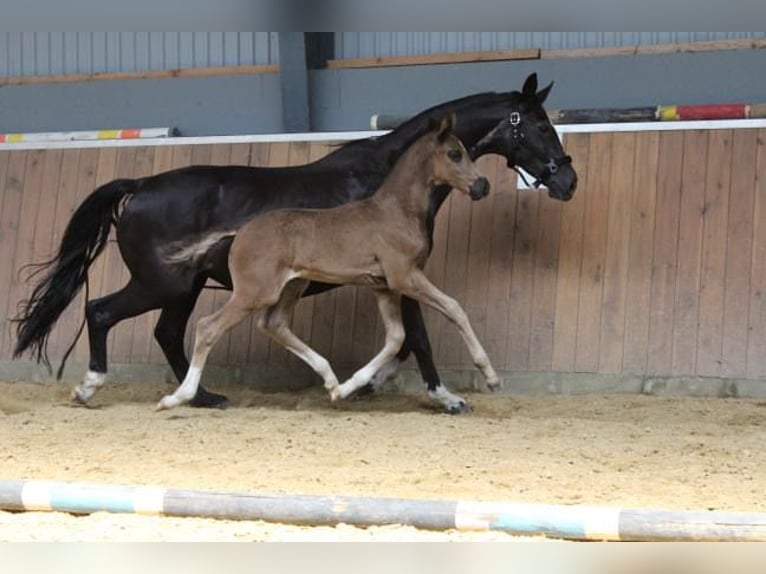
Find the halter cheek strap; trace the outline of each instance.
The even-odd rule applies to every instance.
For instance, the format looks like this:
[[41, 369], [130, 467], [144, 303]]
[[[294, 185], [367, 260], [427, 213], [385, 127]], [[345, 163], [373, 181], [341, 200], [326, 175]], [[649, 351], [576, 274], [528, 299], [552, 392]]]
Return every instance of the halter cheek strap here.
[[[532, 185], [537, 188], [549, 178], [558, 171], [559, 167], [571, 163], [572, 159], [568, 154], [557, 158], [550, 158], [545, 162], [543, 171], [537, 177]], [[509, 116], [509, 122], [511, 126], [511, 137], [513, 144], [517, 147], [521, 145], [526, 136], [521, 123], [521, 114], [517, 111], [512, 111]], [[522, 178], [528, 187], [529, 183], [521, 172], [514, 166], [513, 168]]]

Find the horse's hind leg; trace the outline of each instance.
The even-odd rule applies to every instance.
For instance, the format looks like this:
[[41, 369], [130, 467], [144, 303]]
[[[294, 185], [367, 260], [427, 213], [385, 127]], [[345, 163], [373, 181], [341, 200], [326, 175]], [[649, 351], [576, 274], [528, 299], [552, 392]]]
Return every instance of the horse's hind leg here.
[[369, 383], [372, 377], [385, 365], [394, 359], [404, 340], [405, 336], [401, 313], [400, 295], [387, 291], [375, 291], [380, 315], [384, 322], [386, 339], [383, 348], [372, 360], [359, 370], [348, 380], [339, 386], [336, 393], [338, 398], [346, 398], [360, 388]]
[[223, 334], [252, 312], [252, 306], [234, 293], [227, 303], [216, 312], [200, 319], [197, 324], [193, 354], [190, 366], [182, 383], [172, 395], [165, 396], [157, 406], [157, 410], [169, 409], [188, 402], [194, 398], [198, 392], [201, 375], [210, 351]]
[[330, 391], [331, 397], [335, 400], [334, 394], [339, 386], [337, 378], [327, 360], [298, 338], [289, 328], [288, 319], [290, 313], [306, 287], [307, 282], [303, 280], [293, 280], [284, 288], [276, 305], [256, 313], [258, 327], [267, 335], [308, 364], [323, 380], [325, 388]]
[[116, 292], [101, 298], [89, 301], [86, 306], [86, 317], [87, 321], [90, 352], [89, 369], [84, 376], [82, 384], [76, 387], [72, 392], [71, 397], [73, 401], [85, 404], [106, 381], [107, 367], [107, 336], [110, 329], [122, 320], [136, 316], [159, 306], [158, 298], [145, 290], [138, 282], [131, 280], [125, 287]]
[[[176, 299], [172, 304], [164, 306], [154, 332], [155, 337], [173, 371], [179, 383], [183, 381], [188, 371], [189, 365], [184, 348], [184, 339], [187, 323], [202, 287], [201, 283], [190, 293]], [[190, 406], [205, 408], [226, 408], [228, 401], [226, 396], [210, 392], [199, 385], [196, 395], [190, 402]]]

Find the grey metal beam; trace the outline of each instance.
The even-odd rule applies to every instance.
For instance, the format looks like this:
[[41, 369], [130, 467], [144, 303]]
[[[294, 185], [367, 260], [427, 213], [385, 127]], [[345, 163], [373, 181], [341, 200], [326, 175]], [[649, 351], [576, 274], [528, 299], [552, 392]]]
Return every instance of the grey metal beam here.
[[306, 61], [305, 37], [303, 32], [280, 32], [278, 36], [281, 77], [280, 81], [282, 100], [283, 129], [287, 132], [304, 132], [311, 131], [311, 122], [309, 110], [309, 99], [308, 78]]

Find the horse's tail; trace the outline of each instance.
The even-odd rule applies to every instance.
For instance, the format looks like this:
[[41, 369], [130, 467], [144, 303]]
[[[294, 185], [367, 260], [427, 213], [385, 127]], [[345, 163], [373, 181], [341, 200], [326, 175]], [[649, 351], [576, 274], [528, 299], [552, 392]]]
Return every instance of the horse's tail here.
[[48, 337], [58, 318], [75, 297], [86, 282], [89, 268], [106, 246], [111, 227], [116, 220], [122, 200], [135, 188], [133, 179], [118, 179], [99, 187], [86, 198], [73, 214], [66, 228], [57, 254], [48, 261], [28, 266], [35, 269], [31, 276], [43, 274], [34, 288], [30, 297], [19, 304], [19, 314], [12, 320], [17, 323], [17, 342], [13, 352], [14, 359], [28, 350], [38, 363], [42, 362], [50, 368], [47, 352]]

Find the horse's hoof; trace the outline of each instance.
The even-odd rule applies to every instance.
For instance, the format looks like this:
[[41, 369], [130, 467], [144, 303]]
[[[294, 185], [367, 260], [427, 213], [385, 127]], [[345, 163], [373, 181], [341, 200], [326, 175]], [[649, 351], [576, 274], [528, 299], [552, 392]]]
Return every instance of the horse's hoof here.
[[230, 403], [228, 398], [223, 395], [210, 392], [200, 388], [194, 398], [189, 402], [190, 406], [197, 408], [219, 409], [223, 410], [227, 409]]
[[83, 398], [78, 389], [74, 388], [70, 394], [70, 401], [78, 405], [87, 406], [87, 400]]
[[449, 414], [456, 415], [470, 413], [471, 409], [470, 405], [466, 401], [462, 401], [456, 404], [452, 404], [447, 407], [446, 412]]

